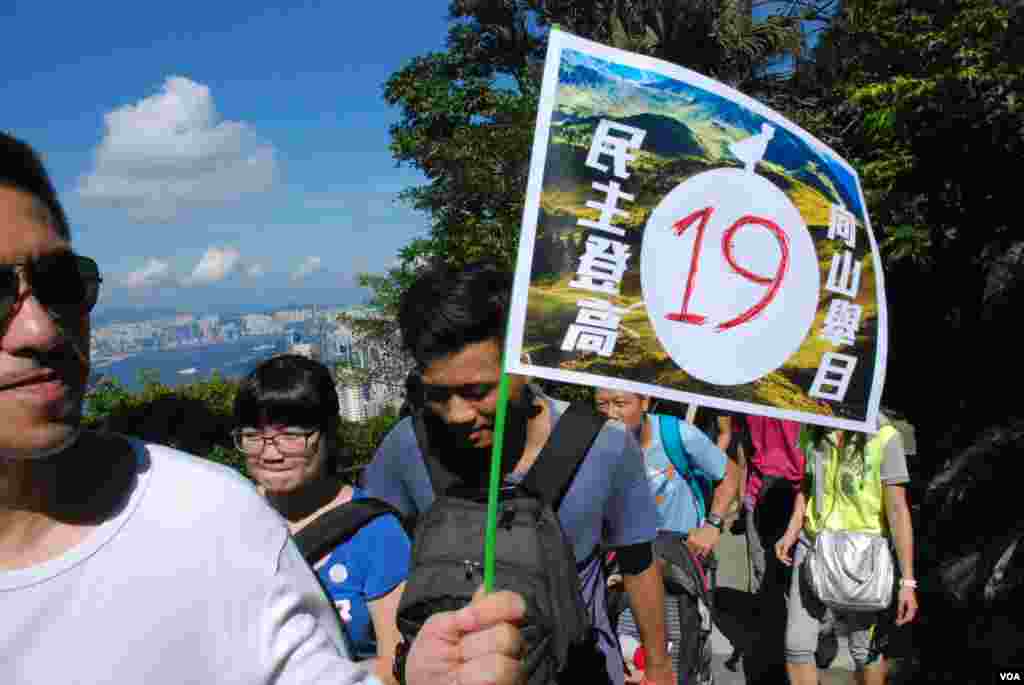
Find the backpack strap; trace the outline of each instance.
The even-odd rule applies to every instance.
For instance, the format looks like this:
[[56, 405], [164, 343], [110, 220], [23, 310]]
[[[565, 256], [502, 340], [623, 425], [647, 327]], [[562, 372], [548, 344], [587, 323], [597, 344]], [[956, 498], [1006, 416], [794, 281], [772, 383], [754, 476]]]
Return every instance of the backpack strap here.
[[416, 410], [412, 415], [413, 426], [417, 442], [435, 495], [447, 492], [451, 487], [459, 482], [457, 476], [444, 466], [436, 452], [431, 446], [428, 437], [428, 432], [423, 412], [422, 410]]
[[582, 462], [607, 419], [596, 412], [588, 404], [574, 403], [569, 406], [555, 426], [552, 434], [522, 482], [522, 487], [538, 496], [556, 512]]
[[306, 561], [312, 565], [324, 557], [333, 549], [351, 539], [357, 532], [374, 519], [385, 514], [393, 514], [401, 520], [401, 514], [387, 502], [374, 498], [366, 498], [347, 502], [327, 511], [305, 527], [294, 536], [295, 542]]
[[669, 415], [658, 414], [659, 432], [662, 444], [670, 461], [677, 471], [687, 482], [696, 500], [699, 516], [703, 519], [705, 512], [705, 500], [702, 486], [697, 480], [696, 475], [693, 470], [689, 455], [683, 444], [679, 426], [679, 419]]

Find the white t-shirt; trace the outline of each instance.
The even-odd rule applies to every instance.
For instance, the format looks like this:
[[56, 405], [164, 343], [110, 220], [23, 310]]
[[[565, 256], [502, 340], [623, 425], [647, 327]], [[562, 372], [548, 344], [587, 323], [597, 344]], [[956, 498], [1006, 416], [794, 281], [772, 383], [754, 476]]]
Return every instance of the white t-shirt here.
[[[32, 568], [0, 573], [0, 680], [4, 685], [101, 684], [177, 685], [330, 683], [334, 685], [379, 684], [373, 676], [347, 658], [336, 614], [288, 534], [287, 526], [244, 479], [227, 468], [166, 447], [133, 441], [139, 464], [138, 474], [121, 510], [65, 555]], [[103, 468], [103, 455], [96, 455], [97, 468]]]

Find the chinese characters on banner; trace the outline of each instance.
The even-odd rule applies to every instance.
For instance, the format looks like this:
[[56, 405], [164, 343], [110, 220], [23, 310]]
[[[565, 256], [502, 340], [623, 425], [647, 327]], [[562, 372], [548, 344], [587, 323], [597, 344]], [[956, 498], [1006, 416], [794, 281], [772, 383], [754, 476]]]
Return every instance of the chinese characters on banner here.
[[[614, 176], [604, 183], [597, 181], [592, 183], [592, 189], [604, 194], [604, 201], [587, 201], [586, 206], [600, 211], [600, 218], [596, 221], [580, 218], [576, 225], [592, 230], [586, 240], [584, 253], [580, 257], [575, 279], [569, 282], [569, 287], [601, 295], [619, 295], [622, 278], [626, 273], [631, 252], [628, 244], [616, 239], [625, 235], [625, 229], [611, 225], [615, 217], [628, 214], [618, 207], [620, 201], [632, 201], [634, 196], [622, 191], [619, 181], [629, 178], [628, 165], [636, 156], [630, 153], [640, 148], [646, 134], [644, 130], [602, 119], [598, 126], [586, 159], [586, 168]], [[561, 349], [565, 351], [593, 352], [609, 358], [614, 350], [624, 309], [614, 306], [606, 299], [584, 299], [577, 302], [578, 312], [575, 322], [569, 325]], [[601, 233], [608, 234], [616, 237], [604, 237]], [[610, 159], [610, 164], [601, 160]]]
[[[825, 289], [850, 299], [832, 298], [819, 336], [837, 346], [854, 346], [862, 314], [862, 307], [852, 302], [859, 290], [862, 268], [860, 263], [854, 260], [853, 251], [856, 245], [856, 217], [838, 205], [831, 205], [828, 238], [841, 241], [847, 249], [832, 257]], [[808, 393], [812, 397], [830, 400], [843, 401], [857, 365], [857, 358], [852, 355], [826, 351]]]
[[573, 383], [620, 389], [682, 402], [855, 430], [875, 431], [888, 343], [885, 298], [878, 252], [855, 171], [831, 149], [763, 105], [723, 85], [676, 66], [586, 41], [555, 30], [550, 35], [505, 351], [509, 372]]

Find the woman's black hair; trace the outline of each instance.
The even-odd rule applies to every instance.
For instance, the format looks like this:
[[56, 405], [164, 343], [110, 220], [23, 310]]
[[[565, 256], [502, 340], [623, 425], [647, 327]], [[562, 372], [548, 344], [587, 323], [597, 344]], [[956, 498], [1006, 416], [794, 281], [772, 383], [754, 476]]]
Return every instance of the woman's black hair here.
[[[844, 450], [841, 454], [850, 454], [860, 457], [864, 454], [869, 435], [865, 432], [853, 431], [846, 431], [846, 438], [854, 448], [848, 452]], [[804, 427], [809, 433], [809, 445], [815, 449], [820, 449], [825, 437], [836, 429], [819, 425], [808, 425]]]
[[339, 420], [339, 399], [331, 373], [323, 364], [300, 355], [284, 354], [272, 358], [260, 364], [242, 381], [234, 405], [235, 426], [258, 426], [265, 423], [319, 428], [322, 432], [322, 439], [326, 440], [328, 472], [333, 473], [338, 469], [337, 439], [336, 432]]

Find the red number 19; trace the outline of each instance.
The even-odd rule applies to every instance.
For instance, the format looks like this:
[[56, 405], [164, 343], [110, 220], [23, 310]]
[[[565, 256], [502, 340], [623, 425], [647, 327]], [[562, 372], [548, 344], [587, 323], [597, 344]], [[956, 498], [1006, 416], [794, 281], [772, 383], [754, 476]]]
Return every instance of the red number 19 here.
[[[716, 330], [720, 332], [746, 323], [758, 316], [776, 296], [788, 269], [790, 251], [786, 233], [774, 222], [768, 219], [747, 214], [738, 220], [722, 235], [722, 251], [726, 261], [736, 274], [755, 283], [769, 286], [764, 296], [751, 307], [735, 317], [717, 325]], [[778, 242], [781, 254], [778, 267], [774, 277], [766, 277], [752, 272], [736, 263], [733, 252], [733, 239], [740, 229], [751, 225], [764, 227], [770, 231]], [[673, 228], [679, 237], [699, 219], [690, 269], [680, 312], [667, 314], [666, 319], [683, 323], [702, 325], [706, 322], [706, 316], [689, 312], [688, 307], [696, 281], [704, 234], [714, 208], [709, 207], [692, 213], [674, 224]]]

